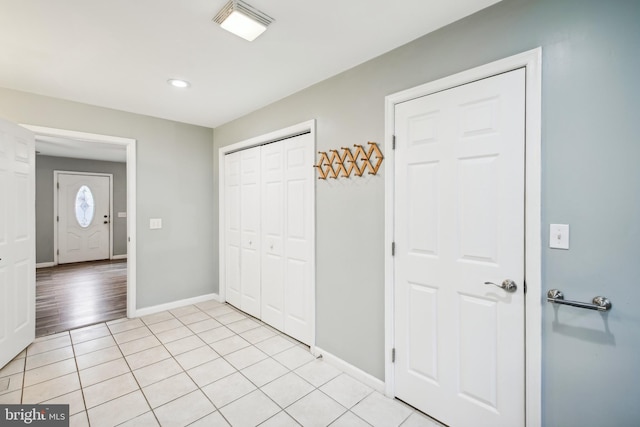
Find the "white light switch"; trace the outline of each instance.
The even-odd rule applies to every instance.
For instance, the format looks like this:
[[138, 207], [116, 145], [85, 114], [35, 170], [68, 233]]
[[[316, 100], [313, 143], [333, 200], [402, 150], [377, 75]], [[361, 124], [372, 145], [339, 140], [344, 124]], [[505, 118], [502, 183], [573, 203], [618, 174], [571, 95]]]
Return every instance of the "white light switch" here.
[[569, 250], [569, 225], [565, 224], [550, 224], [549, 248]]
[[162, 227], [162, 219], [160, 218], [151, 218], [150, 221], [149, 228], [152, 229], [161, 229]]
[[117, 214], [118, 218], [126, 218], [127, 216], [127, 212], [118, 212]]

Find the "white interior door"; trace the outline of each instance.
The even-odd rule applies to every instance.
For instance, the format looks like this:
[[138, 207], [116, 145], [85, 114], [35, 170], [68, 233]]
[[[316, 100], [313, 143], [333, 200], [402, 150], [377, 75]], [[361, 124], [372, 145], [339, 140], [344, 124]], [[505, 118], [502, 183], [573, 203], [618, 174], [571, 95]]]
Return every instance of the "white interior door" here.
[[312, 305], [314, 301], [313, 295], [313, 278], [314, 272], [312, 267], [314, 222], [313, 217], [313, 204], [314, 168], [308, 166], [314, 164], [313, 140], [311, 134], [304, 134], [280, 142], [284, 145], [284, 154], [285, 174], [284, 178], [285, 198], [284, 220], [285, 224], [285, 245], [284, 316], [284, 332], [304, 343], [311, 344], [314, 312]]
[[240, 282], [241, 298], [240, 309], [253, 316], [260, 318], [261, 310], [261, 278], [260, 225], [261, 221], [260, 198], [260, 185], [261, 147], [255, 147], [240, 152], [240, 178], [241, 182], [240, 199], [240, 215], [241, 265]]
[[110, 214], [111, 210], [110, 181], [110, 176], [58, 173], [58, 194], [58, 264], [110, 259]]
[[35, 336], [35, 141], [32, 133], [17, 125], [0, 119], [0, 369], [34, 340]]
[[[499, 427], [523, 426], [525, 418], [524, 283], [524, 108], [525, 70], [520, 69], [396, 105], [395, 118], [396, 147], [395, 206], [395, 236], [396, 248], [394, 281], [395, 389], [396, 396], [445, 423], [454, 426], [473, 425]], [[491, 282], [500, 286], [505, 279], [513, 280], [518, 288], [513, 293], [484, 282]]]

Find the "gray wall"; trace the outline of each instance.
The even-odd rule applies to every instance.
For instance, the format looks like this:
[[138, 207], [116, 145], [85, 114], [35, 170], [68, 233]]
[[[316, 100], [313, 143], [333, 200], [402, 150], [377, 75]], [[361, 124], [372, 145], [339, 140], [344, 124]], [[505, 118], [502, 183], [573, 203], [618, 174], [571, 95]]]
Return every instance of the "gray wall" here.
[[118, 218], [117, 212], [126, 212], [126, 163], [78, 159], [38, 155], [36, 159], [36, 263], [54, 262], [54, 186], [53, 182], [54, 176], [54, 171], [67, 171], [101, 173], [113, 174], [113, 255], [122, 255], [127, 253], [127, 218]]
[[[639, 0], [507, 0], [364, 64], [214, 130], [215, 156], [219, 147], [313, 118], [317, 118], [317, 149], [323, 151], [365, 141], [384, 142], [384, 96], [448, 75], [540, 46], [543, 50], [543, 192], [543, 290], [558, 287], [570, 298], [587, 301], [599, 293], [611, 298], [614, 309], [607, 315], [565, 307], [555, 312], [551, 305], [543, 302], [543, 420], [545, 426], [631, 426], [640, 424], [639, 310], [632, 305], [640, 303], [640, 220], [640, 145], [638, 138], [640, 47]], [[317, 345], [381, 379], [384, 375], [384, 313], [383, 224], [384, 172], [363, 180], [317, 181]], [[548, 223], [568, 223], [571, 227], [571, 250], [548, 250]]]
[[[214, 191], [212, 184], [212, 129], [103, 108], [0, 88], [0, 115], [12, 122], [137, 139], [137, 307], [141, 308], [217, 292], [217, 281], [211, 261], [214, 255], [212, 211]], [[163, 230], [149, 230], [149, 218], [163, 218]]]

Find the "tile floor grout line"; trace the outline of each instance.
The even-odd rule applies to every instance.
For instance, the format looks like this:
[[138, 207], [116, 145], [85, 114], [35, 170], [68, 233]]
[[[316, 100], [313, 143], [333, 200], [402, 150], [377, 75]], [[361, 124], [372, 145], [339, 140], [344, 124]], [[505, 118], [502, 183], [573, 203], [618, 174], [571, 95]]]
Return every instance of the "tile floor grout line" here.
[[[275, 414], [271, 417], [269, 419], [281, 412], [286, 410], [276, 402], [258, 386], [245, 375], [242, 371], [228, 361], [225, 356], [227, 356], [236, 352], [241, 351], [247, 348], [252, 347], [256, 348], [259, 351], [268, 357], [259, 361], [244, 367], [243, 370], [258, 363], [269, 358], [273, 359], [276, 363], [281, 364], [271, 356], [265, 353], [253, 344], [248, 341], [249, 346], [241, 348], [226, 354], [225, 355], [219, 354], [220, 358], [224, 359], [226, 363], [227, 363], [234, 368], [234, 372], [231, 373], [201, 387], [200, 385], [196, 383], [189, 373], [185, 369], [185, 372], [189, 377], [196, 385], [201, 392], [211, 403], [216, 410], [223, 418], [227, 422], [231, 425], [229, 421], [224, 415], [221, 409], [239, 400], [256, 391], [259, 391], [277, 406], [280, 410]], [[236, 398], [230, 401], [219, 407], [216, 405], [202, 388], [213, 384], [223, 379], [235, 374], [235, 372], [239, 374], [252, 384], [256, 388], [250, 392]], [[233, 332], [235, 336], [237, 336], [243, 339], [240, 334], [233, 330], [227, 327], [229, 326], [227, 325], [245, 320], [249, 317], [245, 319], [241, 319], [234, 322], [231, 322], [227, 324], [222, 324], [221, 322], [222, 327], [225, 327]], [[285, 375], [292, 372], [294, 372], [284, 365], [288, 372], [279, 377], [280, 378]], [[211, 346], [212, 343], [206, 343], [205, 341], [205, 345]], [[225, 339], [231, 338], [232, 336], [217, 341], [215, 342], [221, 341]], [[212, 317], [207, 313], [204, 313], [208, 315], [213, 319], [217, 320], [216, 318]], [[202, 339], [196, 332], [195, 334], [198, 338]], [[260, 424], [264, 423], [267, 420], [263, 420]], [[256, 328], [262, 326], [261, 325], [256, 326]], [[172, 353], [172, 357], [176, 358], [175, 357]], [[277, 378], [272, 380], [274, 382]], [[175, 361], [179, 364], [177, 360]], [[282, 351], [286, 351], [286, 349]], [[262, 385], [265, 386], [266, 384]], [[225, 314], [221, 315], [222, 316]], [[245, 332], [247, 331], [242, 331]], [[280, 353], [275, 353], [278, 354]]]
[[[72, 374], [72, 372], [56, 376], [43, 381], [26, 386], [26, 377], [27, 371], [26, 366], [28, 354], [28, 347], [24, 350], [26, 351], [25, 356], [25, 370], [23, 371], [22, 386], [22, 393], [21, 402], [25, 401], [24, 400], [24, 391], [28, 388], [35, 387], [50, 381]], [[62, 394], [54, 396], [47, 400], [55, 399], [67, 393]], [[70, 334], [67, 330], [66, 333], [69, 337], [69, 341], [71, 342]], [[45, 351], [40, 353], [36, 353], [35, 355], [46, 353]], [[36, 402], [36, 404], [40, 404], [42, 402]], [[53, 364], [44, 365], [49, 366]], [[69, 360], [68, 358], [63, 360]], [[53, 363], [59, 363], [58, 361]], [[34, 369], [36, 369], [41, 368], [39, 367]], [[33, 370], [32, 368], [29, 371]]]
[[[80, 375], [80, 371], [77, 360], [76, 355], [75, 348], [72, 336], [71, 331], [69, 331], [69, 340], [70, 340], [74, 363], [76, 366], [76, 371], [78, 378], [78, 382], [80, 389], [80, 391], [84, 408], [84, 413], [89, 427], [91, 426], [91, 422], [89, 418], [89, 415], [84, 389]], [[105, 325], [106, 327], [106, 322]]]
[[[129, 370], [129, 372], [138, 386], [138, 390], [135, 390], [127, 394], [118, 397], [118, 398], [130, 394], [135, 393], [135, 391], [140, 391], [151, 412], [160, 426], [160, 421], [154, 411], [148, 399], [143, 390], [129, 363], [120, 346], [117, 342], [114, 335], [110, 328], [108, 328], [116, 345], [116, 346]], [[138, 417], [131, 418], [133, 419], [122, 421], [121, 425]], [[89, 409], [87, 407], [87, 418], [89, 418], [88, 413]], [[104, 402], [99, 405], [95, 405], [97, 407], [107, 402]], [[140, 321], [146, 326], [143, 320]]]
[[[254, 347], [258, 350], [265, 354], [267, 358], [246, 366], [243, 369], [247, 368], [268, 359], [271, 359], [288, 370], [286, 373], [260, 386], [256, 384], [242, 372], [242, 370], [236, 369], [236, 371], [251, 383], [256, 389], [239, 397], [227, 403], [218, 409], [219, 410], [239, 400], [256, 391], [260, 391], [264, 395], [280, 409], [278, 412], [260, 423], [261, 424], [274, 417], [281, 412], [285, 412], [289, 416], [297, 422], [299, 421], [292, 415], [285, 410], [290, 407], [305, 397], [317, 390], [320, 391], [319, 388], [312, 384], [295, 372], [295, 370], [313, 362], [315, 359], [306, 362], [301, 365], [291, 369], [278, 361], [273, 356], [283, 353], [295, 347], [296, 345], [287, 348], [271, 355], [265, 353], [254, 344], [250, 343], [250, 345], [225, 355], [221, 355], [222, 359], [229, 355], [243, 350], [250, 347]], [[262, 388], [271, 383], [289, 374], [293, 374], [312, 387], [312, 390], [290, 403], [285, 407], [281, 405], [265, 392]], [[220, 380], [220, 379], [210, 383], [212, 384]], [[223, 378], [225, 378], [234, 374], [230, 374]], [[233, 331], [237, 336], [241, 336]], [[225, 359], [226, 363], [231, 363]]]
[[[210, 413], [205, 415], [197, 420], [195, 420], [192, 422], [187, 425], [189, 425], [193, 424], [198, 421], [207, 417], [216, 412], [218, 412], [223, 419], [230, 425], [232, 425], [231, 424], [220, 410], [220, 409], [211, 399], [202, 389], [202, 387], [195, 380], [190, 374], [180, 363], [176, 358], [176, 355], [175, 355], [165, 347], [165, 348], [169, 353], [174, 360], [182, 370], [185, 375], [196, 385], [196, 389], [202, 393], [206, 399], [210, 402], [214, 409], [214, 411]], [[211, 349], [210, 345], [200, 338], [197, 333], [193, 332], [188, 326], [183, 324], [185, 326], [196, 336], [200, 339], [206, 344], [204, 345], [210, 347]], [[173, 400], [171, 401], [174, 401], [194, 392], [190, 392]], [[212, 350], [217, 354], [218, 354], [219, 358], [224, 358], [219, 354], [213, 349]], [[208, 316], [213, 319], [214, 318], [207, 313], [204, 313]], [[209, 362], [205, 362], [197, 366], [201, 366]], [[165, 405], [169, 403], [170, 402], [167, 402], [160, 406], [160, 407]], [[181, 324], [183, 322], [178, 318], [176, 317]], [[195, 367], [190, 368], [194, 370]], [[214, 359], [212, 360], [216, 360], [218, 359]], [[226, 378], [226, 375], [225, 377], [222, 378]], [[213, 384], [213, 381], [212, 383], [209, 384]], [[231, 375], [233, 374], [228, 374]]]
[[[160, 340], [157, 336], [155, 332], [151, 331], [154, 337], [161, 343], [160, 345], [167, 351], [170, 356], [180, 368], [183, 371], [172, 376], [176, 376], [184, 373], [193, 383], [196, 387], [196, 391], [200, 391], [211, 404], [215, 410], [211, 413], [205, 415], [199, 419], [194, 421], [188, 424], [193, 424], [199, 420], [208, 416], [215, 412], [219, 412], [222, 417], [227, 421], [223, 414], [220, 411], [218, 407], [214, 404], [206, 393], [202, 389], [192, 376], [189, 373], [180, 363], [176, 358], [176, 356], [167, 348], [165, 344], [171, 343], [169, 342], [165, 343]], [[168, 311], [174, 318], [184, 326], [195, 336], [196, 336], [203, 341], [204, 345], [198, 348], [202, 347], [207, 346], [211, 349], [210, 345], [203, 340], [177, 317], [170, 311]], [[159, 408], [186, 396], [194, 392], [192, 391], [184, 395], [176, 397], [176, 398], [164, 403], [157, 408]], [[156, 408], [152, 408], [151, 404], [148, 402], [150, 408], [157, 420], [159, 425], [161, 425], [160, 421], [155, 413]], [[147, 385], [147, 387], [151, 385], [156, 384], [164, 380], [165, 379]], [[146, 400], [147, 398], [144, 393], [141, 386], [141, 390]], [[205, 362], [196, 366], [200, 366], [209, 362]], [[173, 341], [177, 341], [182, 338], [177, 339]], [[213, 318], [206, 313], [210, 318]], [[220, 354], [219, 357], [223, 357]], [[194, 369], [195, 367], [190, 368]], [[216, 351], [212, 349], [214, 352]], [[160, 362], [155, 362], [158, 363]], [[149, 366], [151, 365], [146, 365]], [[136, 380], [137, 382], [137, 377]]]
[[24, 387], [25, 382], [26, 372], [27, 354], [28, 346], [24, 351], [25, 356], [24, 359], [24, 363], [22, 373], [21, 390], [20, 403], [23, 405], [25, 385]]

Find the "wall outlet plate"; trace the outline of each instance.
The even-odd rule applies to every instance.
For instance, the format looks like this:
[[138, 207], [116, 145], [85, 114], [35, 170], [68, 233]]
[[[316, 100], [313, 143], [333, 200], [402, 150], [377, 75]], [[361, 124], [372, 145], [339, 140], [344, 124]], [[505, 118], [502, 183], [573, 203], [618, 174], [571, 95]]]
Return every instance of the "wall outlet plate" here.
[[161, 229], [162, 227], [162, 219], [160, 218], [150, 218], [149, 228], [152, 229]]
[[569, 224], [550, 224], [549, 248], [569, 250]]

